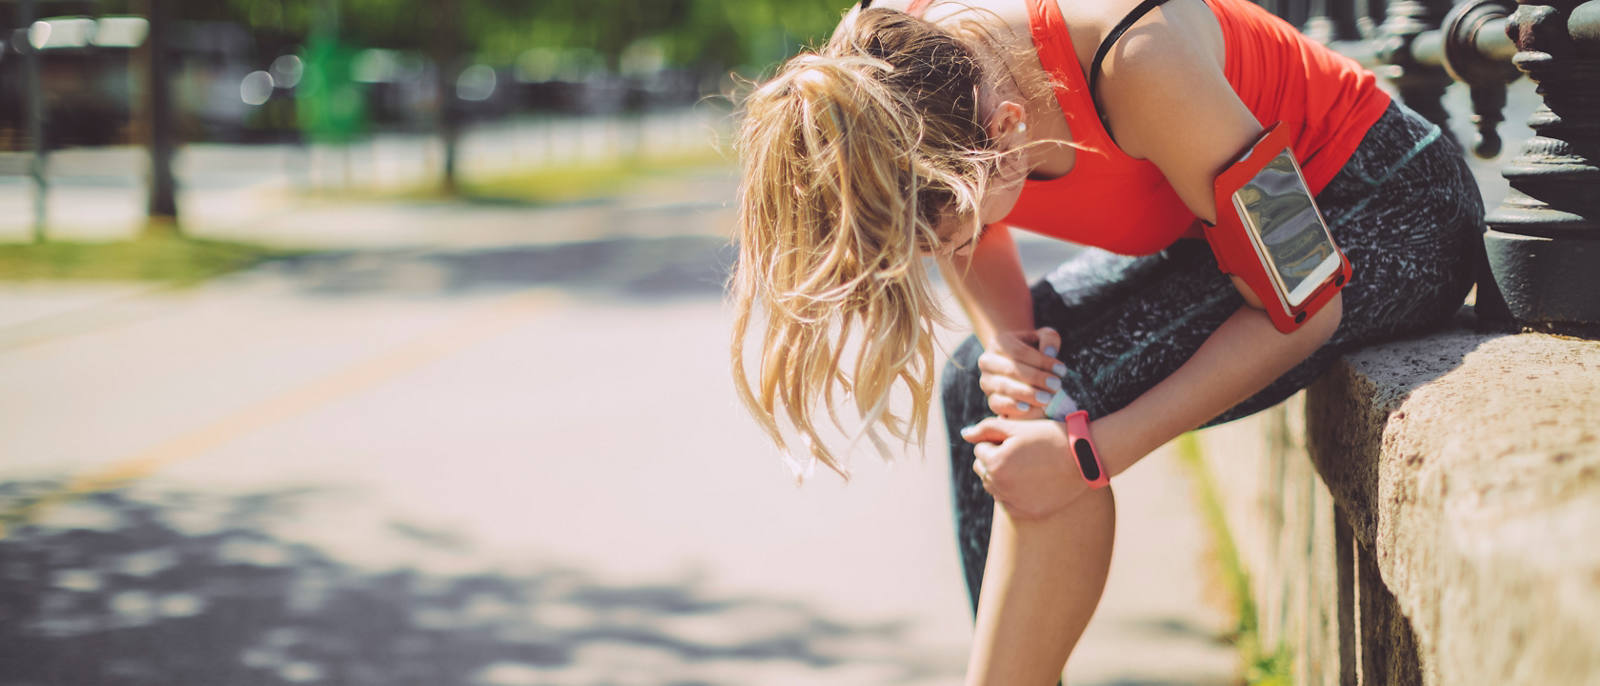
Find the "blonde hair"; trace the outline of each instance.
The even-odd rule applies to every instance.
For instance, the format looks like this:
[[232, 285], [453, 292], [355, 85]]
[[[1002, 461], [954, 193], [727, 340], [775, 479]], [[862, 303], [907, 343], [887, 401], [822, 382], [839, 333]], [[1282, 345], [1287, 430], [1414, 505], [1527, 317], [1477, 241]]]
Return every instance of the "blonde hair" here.
[[[978, 207], [999, 156], [978, 117], [977, 91], [985, 75], [977, 55], [958, 38], [921, 19], [893, 10], [865, 9], [843, 23], [822, 49], [790, 59], [776, 76], [745, 97], [737, 142], [742, 168], [738, 221], [739, 259], [729, 287], [736, 313], [732, 343], [733, 376], [738, 395], [802, 479], [813, 458], [848, 479], [849, 471], [820, 438], [814, 416], [820, 398], [835, 426], [841, 428], [835, 393], [851, 394], [865, 434], [886, 459], [890, 457], [879, 427], [906, 445], [925, 436], [934, 384], [934, 324], [949, 325], [926, 275], [922, 253], [939, 245], [935, 224], [949, 213], [978, 220]], [[745, 370], [745, 341], [757, 308], [767, 315], [761, 338], [758, 382], [753, 388]], [[889, 410], [889, 398], [897, 381], [909, 387], [913, 404], [904, 420]], [[779, 405], [810, 455], [795, 458], [779, 426]], [[853, 368], [845, 370], [846, 347], [857, 329], [864, 336]]]

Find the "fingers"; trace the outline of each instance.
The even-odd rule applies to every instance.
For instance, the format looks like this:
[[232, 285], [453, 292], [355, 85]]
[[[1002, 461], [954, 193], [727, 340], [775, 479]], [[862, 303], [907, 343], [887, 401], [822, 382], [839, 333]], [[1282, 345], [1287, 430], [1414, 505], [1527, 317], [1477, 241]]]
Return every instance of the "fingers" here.
[[1042, 327], [1036, 330], [1037, 341], [1036, 346], [1047, 359], [1045, 363], [1051, 367], [1060, 363], [1055, 360], [1061, 345], [1061, 335], [1051, 327]]
[[975, 458], [973, 462], [973, 471], [979, 478], [986, 492], [995, 495], [995, 483], [988, 467], [989, 462], [998, 448], [992, 443], [981, 443], [975, 447]]
[[1012, 428], [1010, 420], [997, 417], [990, 417], [963, 429], [961, 433], [962, 438], [971, 443], [1001, 443], [1010, 437]]
[[1004, 417], [1015, 415], [1024, 415], [1043, 410], [1054, 396], [1055, 392], [1038, 390], [1004, 377], [986, 375], [980, 379], [980, 388], [984, 391], [989, 407], [994, 413]]
[[[1052, 329], [1046, 327], [1026, 335], [1002, 336], [997, 340], [996, 353], [1032, 370], [1058, 378], [1066, 373], [1066, 367], [1055, 358], [1061, 344], [1060, 336]], [[1031, 343], [1023, 339], [1032, 339]], [[1044, 349], [1050, 350], [1047, 355]]]
[[1061, 377], [1029, 366], [1020, 365], [1004, 355], [986, 352], [978, 360], [979, 377], [978, 386], [989, 399], [989, 409], [999, 416], [1015, 419], [1022, 417], [1042, 417], [1044, 408], [1061, 388]]
[[973, 471], [979, 478], [984, 490], [993, 497], [997, 506], [1005, 507], [1009, 509], [1015, 507], [1011, 500], [1006, 486], [997, 481], [990, 469], [989, 465], [997, 460], [1000, 447], [990, 443], [981, 443], [975, 447], [975, 458], [973, 462]]
[[982, 482], [986, 491], [991, 491], [992, 478], [988, 470], [986, 461], [982, 457], [973, 459], [972, 469]]
[[988, 406], [992, 413], [1003, 418], [1016, 420], [1033, 419], [1039, 419], [1047, 416], [1046, 409], [1048, 405], [1042, 405], [1036, 402], [1026, 402], [1018, 401], [1006, 395], [995, 394], [987, 396]]
[[[1059, 376], [1043, 369], [1019, 363], [1016, 359], [999, 352], [985, 352], [979, 359], [978, 365], [981, 373], [978, 386], [988, 395], [1002, 395], [1017, 403], [1023, 403], [1035, 407], [1044, 407], [1063, 385]], [[1000, 410], [991, 404], [991, 409]]]

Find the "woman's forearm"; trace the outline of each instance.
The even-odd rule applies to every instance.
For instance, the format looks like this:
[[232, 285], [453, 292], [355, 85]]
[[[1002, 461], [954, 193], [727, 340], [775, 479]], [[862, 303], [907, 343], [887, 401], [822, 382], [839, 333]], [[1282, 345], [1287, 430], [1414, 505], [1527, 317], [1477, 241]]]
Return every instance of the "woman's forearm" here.
[[1333, 334], [1342, 315], [1342, 299], [1338, 296], [1293, 334], [1278, 333], [1263, 311], [1243, 306], [1225, 321], [1180, 368], [1122, 409], [1095, 420], [1090, 426], [1108, 473], [1114, 477], [1169, 440], [1200, 425], [1254, 395], [1313, 353]]
[[971, 322], [975, 333], [986, 348], [992, 349], [996, 334], [1005, 331], [1031, 330], [1035, 327], [1031, 296], [1021, 266], [1016, 245], [1006, 226], [996, 225], [990, 227], [969, 257], [952, 256], [938, 260], [940, 272]]

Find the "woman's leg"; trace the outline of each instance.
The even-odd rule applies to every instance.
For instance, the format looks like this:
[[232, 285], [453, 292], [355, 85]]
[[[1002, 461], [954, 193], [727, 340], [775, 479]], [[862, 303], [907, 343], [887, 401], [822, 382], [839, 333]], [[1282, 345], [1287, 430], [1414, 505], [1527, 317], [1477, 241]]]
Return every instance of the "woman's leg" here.
[[[1112, 489], [1092, 490], [1061, 512], [1044, 520], [1016, 521], [995, 505], [972, 470], [972, 446], [959, 438], [959, 429], [992, 414], [978, 385], [977, 359], [983, 352], [976, 338], [971, 338], [955, 351], [942, 379], [943, 400], [952, 454], [951, 469], [956, 522], [965, 574], [977, 621], [967, 683], [1045, 686], [1055, 682], [1100, 600], [1108, 572], [1114, 532], [1115, 509]], [[1111, 410], [1107, 404], [1126, 394], [1095, 385], [1096, 369], [1109, 370], [1115, 380], [1142, 377], [1162, 378], [1191, 354], [1195, 345], [1168, 345], [1173, 340], [1202, 339], [1243, 302], [1212, 264], [1207, 273], [1204, 244], [1145, 258], [1124, 258], [1092, 250], [1033, 287], [1036, 322], [1054, 325], [1064, 334], [1061, 358], [1070, 370], [1063, 387], [1084, 409], [1097, 416]], [[1213, 279], [1209, 296], [1189, 303], [1199, 284]]]
[[1113, 548], [1115, 509], [1111, 487], [1089, 492], [1058, 513], [1042, 520], [1014, 520], [1003, 507], [995, 507], [986, 560], [989, 573], [982, 582], [973, 644], [966, 673], [968, 686], [1008, 684], [1045, 685], [1057, 681], [1072, 650], [1085, 629], [1103, 593]]
[[1068, 657], [1102, 596], [1111, 558], [1115, 515], [1112, 487], [1090, 492], [1047, 520], [1014, 520], [995, 504], [971, 469], [972, 447], [955, 433], [962, 427], [990, 415], [981, 391], [976, 391], [977, 357], [983, 352], [975, 336], [958, 348], [943, 378], [943, 396], [953, 455], [952, 480], [957, 530], [972, 607], [976, 615], [975, 639], [967, 667], [967, 684], [1045, 685], [1056, 682]]

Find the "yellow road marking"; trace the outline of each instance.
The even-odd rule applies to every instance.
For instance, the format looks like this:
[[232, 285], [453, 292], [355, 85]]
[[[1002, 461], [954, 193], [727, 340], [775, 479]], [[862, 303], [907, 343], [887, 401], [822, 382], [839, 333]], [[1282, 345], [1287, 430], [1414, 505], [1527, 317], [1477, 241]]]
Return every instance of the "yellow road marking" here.
[[63, 487], [0, 514], [0, 539], [6, 536], [11, 526], [32, 520], [46, 509], [93, 493], [112, 489], [149, 475], [163, 467], [204, 454], [242, 436], [302, 414], [314, 408], [351, 395], [420, 368], [479, 341], [485, 340], [525, 321], [527, 315], [552, 306], [557, 298], [553, 293], [541, 292], [518, 295], [489, 304], [420, 338], [229, 415], [99, 469], [73, 478]]

